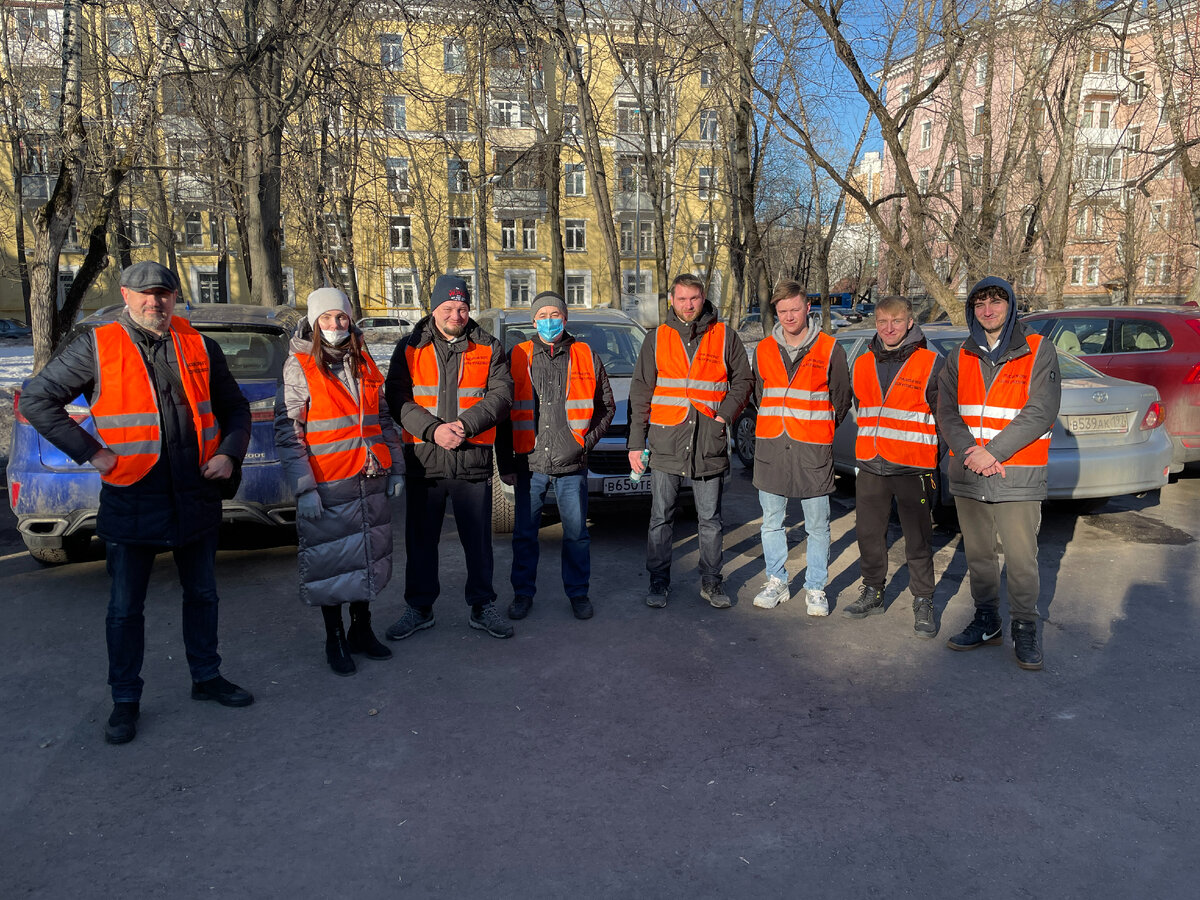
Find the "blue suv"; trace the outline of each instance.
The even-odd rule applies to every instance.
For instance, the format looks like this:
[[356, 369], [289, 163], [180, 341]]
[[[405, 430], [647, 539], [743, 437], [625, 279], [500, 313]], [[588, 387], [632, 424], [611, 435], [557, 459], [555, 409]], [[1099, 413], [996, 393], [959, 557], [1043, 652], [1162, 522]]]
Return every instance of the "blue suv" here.
[[[242, 481], [236, 497], [223, 503], [225, 520], [276, 526], [295, 522], [295, 499], [276, 456], [274, 433], [274, 400], [291, 336], [302, 316], [293, 308], [204, 303], [187, 310], [177, 306], [176, 314], [189, 319], [192, 325], [221, 346], [231, 371], [249, 402], [252, 414], [252, 436], [242, 469]], [[14, 397], [15, 418], [7, 472], [10, 505], [17, 518], [17, 527], [31, 556], [46, 564], [58, 564], [86, 558], [95, 524], [101, 481], [94, 467], [78, 465], [39, 435], [20, 413], [20, 390]], [[94, 313], [77, 323], [68, 341], [81, 332], [115, 320], [122, 307], [116, 304]], [[85, 399], [81, 396], [66, 408], [73, 418], [94, 435], [96, 429]]]

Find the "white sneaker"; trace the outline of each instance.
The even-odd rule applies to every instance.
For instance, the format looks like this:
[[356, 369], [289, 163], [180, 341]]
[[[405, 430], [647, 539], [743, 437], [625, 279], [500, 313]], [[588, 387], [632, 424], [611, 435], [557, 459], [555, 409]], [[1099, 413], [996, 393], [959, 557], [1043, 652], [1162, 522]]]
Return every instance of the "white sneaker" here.
[[806, 595], [807, 615], [817, 617], [824, 617], [829, 615], [828, 601], [824, 590], [806, 589]]
[[754, 606], [766, 609], [770, 609], [790, 599], [790, 593], [786, 581], [771, 575], [763, 587], [753, 600]]

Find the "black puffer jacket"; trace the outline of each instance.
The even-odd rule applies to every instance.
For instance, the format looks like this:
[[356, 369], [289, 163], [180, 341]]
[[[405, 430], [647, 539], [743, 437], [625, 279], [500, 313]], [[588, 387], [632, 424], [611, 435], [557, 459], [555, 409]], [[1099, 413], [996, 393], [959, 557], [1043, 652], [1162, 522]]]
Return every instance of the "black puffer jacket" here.
[[[124, 311], [118, 319], [141, 351], [156, 389], [162, 432], [162, 452], [157, 463], [142, 479], [130, 486], [102, 485], [96, 532], [101, 539], [118, 543], [177, 546], [196, 541], [219, 526], [221, 518], [220, 483], [203, 478], [200, 471], [199, 449], [189, 407], [178, 379], [179, 366], [170, 335], [161, 338], [135, 325]], [[21, 412], [44, 437], [78, 463], [87, 462], [103, 445], [70, 418], [63, 407], [81, 394], [93, 401], [98, 374], [94, 332], [88, 331], [65, 348], [22, 390]], [[239, 466], [249, 444], [251, 428], [250, 408], [228, 367], [219, 345], [208, 337], [203, 338], [209, 356], [212, 406], [220, 427], [221, 439], [216, 453], [227, 455]], [[167, 378], [165, 370], [174, 373], [174, 379]]]
[[[454, 450], [443, 449], [433, 442], [433, 433], [440, 424], [461, 420], [468, 437], [480, 434], [506, 420], [511, 407], [513, 390], [512, 379], [502, 345], [470, 318], [465, 334], [454, 342], [447, 341], [436, 328], [430, 315], [418, 322], [407, 336], [399, 341], [392, 357], [386, 382], [385, 394], [388, 406], [405, 431], [420, 438], [424, 444], [405, 444], [405, 458], [408, 477], [451, 478], [479, 481], [491, 477], [493, 469], [493, 447], [465, 442]], [[432, 344], [436, 351], [441, 375], [436, 415], [413, 400], [413, 386], [405, 352], [408, 346], [420, 348]], [[485, 395], [469, 409], [459, 412], [456, 389], [461, 355], [473, 345], [487, 345], [492, 353]]]
[[[689, 404], [685, 421], [675, 426], [649, 425], [651, 401], [657, 380], [656, 351], [657, 329], [649, 333], [643, 343], [629, 390], [629, 434], [626, 445], [630, 451], [641, 451], [648, 446], [651, 453], [650, 467], [654, 470], [690, 477], [708, 477], [724, 473], [729, 467], [727, 428], [747, 404], [753, 385], [753, 375], [745, 348], [733, 329], [726, 327], [724, 359], [729, 381], [727, 393], [717, 412], [724, 424], [699, 413]], [[719, 322], [714, 307], [706, 301], [698, 318], [692, 323], [682, 322], [672, 308], [668, 310], [666, 325], [679, 332], [689, 359], [693, 357], [705, 332]]]
[[[576, 339], [566, 332], [561, 339], [549, 345], [535, 336], [532, 341], [531, 377], [535, 401], [534, 421], [536, 438], [533, 452], [526, 454], [517, 454], [513, 452], [511, 418], [500, 425], [497, 440], [497, 461], [499, 473], [506, 475], [518, 471], [530, 471], [552, 476], [574, 474], [586, 469], [588, 453], [608, 429], [615, 411], [614, 401], [606, 370], [598, 356], [593, 354], [596, 367], [596, 390], [593, 399], [593, 414], [581, 447], [567, 424], [565, 401], [571, 346]], [[509, 352], [510, 369], [513, 355]]]

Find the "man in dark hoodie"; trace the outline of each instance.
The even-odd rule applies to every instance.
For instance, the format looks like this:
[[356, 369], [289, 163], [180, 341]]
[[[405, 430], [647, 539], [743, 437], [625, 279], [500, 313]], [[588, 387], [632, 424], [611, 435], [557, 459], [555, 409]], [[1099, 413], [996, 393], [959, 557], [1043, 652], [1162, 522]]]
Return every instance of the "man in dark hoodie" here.
[[937, 379], [942, 364], [939, 356], [927, 348], [924, 334], [913, 318], [911, 301], [901, 296], [886, 296], [875, 307], [876, 335], [853, 366], [852, 378], [857, 414], [856, 463], [856, 528], [862, 579], [857, 598], [842, 608], [843, 616], [859, 619], [884, 612], [888, 561], [886, 536], [894, 498], [904, 538], [917, 636], [930, 639], [937, 634], [932, 601], [934, 586], [931, 505], [933, 497], [933, 472], [938, 463], [938, 442], [934, 413], [937, 407]]
[[508, 609], [509, 619], [523, 619], [529, 614], [535, 593], [539, 551], [538, 536], [546, 494], [552, 484], [563, 529], [561, 562], [563, 586], [576, 619], [590, 619], [594, 613], [589, 595], [590, 573], [590, 537], [587, 527], [587, 454], [607, 430], [616, 410], [607, 374], [600, 358], [584, 343], [567, 332], [567, 307], [561, 295], [547, 291], [536, 296], [530, 306], [536, 335], [511, 349], [509, 359], [515, 385], [512, 418], [498, 429], [497, 462], [502, 478], [515, 485], [515, 520], [511, 576], [514, 598]]
[[701, 596], [715, 608], [729, 608], [732, 602], [722, 587], [722, 536], [721, 504], [723, 477], [729, 467], [727, 423], [734, 420], [746, 404], [754, 382], [745, 349], [733, 330], [719, 321], [714, 307], [706, 299], [704, 282], [692, 274], [680, 274], [672, 284], [667, 321], [645, 338], [631, 383], [628, 446], [631, 471], [640, 474], [648, 468], [641, 455], [649, 446], [652, 496], [646, 559], [651, 582], [646, 604], [657, 609], [666, 606], [670, 580], [674, 520], [680, 488], [690, 480], [697, 511]]
[[999, 612], [1000, 566], [996, 540], [1001, 541], [1006, 565], [1012, 635], [1018, 665], [1025, 669], [1042, 669], [1043, 659], [1037, 629], [1040, 582], [1037, 555], [1037, 538], [1046, 483], [1050, 434], [1059, 410], [1061, 387], [1057, 354], [1053, 345], [1017, 322], [1017, 303], [1010, 283], [990, 276], [977, 283], [966, 300], [970, 335], [947, 360], [939, 379], [938, 425], [953, 457], [950, 464], [950, 491], [954, 495], [968, 564], [975, 615], [971, 623], [947, 643], [952, 650], [965, 650], [1002, 641], [1002, 625]]
[[784, 522], [789, 498], [800, 498], [807, 535], [805, 583], [806, 613], [821, 618], [829, 614], [826, 589], [831, 532], [829, 495], [834, 491], [833, 448], [834, 431], [851, 408], [852, 396], [845, 352], [829, 334], [821, 332], [819, 318], [810, 318], [807, 296], [801, 283], [786, 279], [776, 286], [771, 299], [777, 323], [772, 333], [758, 344], [755, 351], [755, 396], [758, 402], [753, 485], [758, 489], [762, 516], [761, 532], [767, 581], [753, 600], [755, 607], [771, 609], [791, 598], [787, 570], [788, 547]]
[[454, 518], [464, 552], [467, 573], [466, 599], [471, 608], [469, 625], [500, 639], [513, 636], [513, 628], [495, 608], [491, 528], [493, 454], [497, 425], [508, 417], [514, 388], [502, 345], [469, 317], [470, 292], [463, 278], [446, 274], [436, 280], [429, 315], [419, 321], [394, 350], [384, 388], [388, 406], [403, 428], [406, 470], [406, 578], [404, 615], [385, 632], [390, 640], [400, 640], [434, 624], [433, 605], [439, 594], [438, 549], [447, 500], [453, 504]]

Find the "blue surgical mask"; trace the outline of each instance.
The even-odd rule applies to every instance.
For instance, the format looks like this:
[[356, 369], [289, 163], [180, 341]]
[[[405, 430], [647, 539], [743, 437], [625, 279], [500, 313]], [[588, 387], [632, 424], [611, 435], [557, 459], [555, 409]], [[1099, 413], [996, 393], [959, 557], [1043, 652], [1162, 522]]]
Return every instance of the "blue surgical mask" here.
[[559, 318], [545, 318], [537, 319], [535, 323], [539, 337], [544, 341], [548, 342], [553, 342], [559, 339], [563, 333], [565, 325], [564, 320]]

